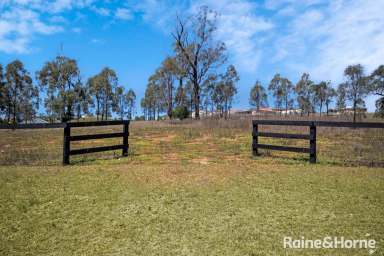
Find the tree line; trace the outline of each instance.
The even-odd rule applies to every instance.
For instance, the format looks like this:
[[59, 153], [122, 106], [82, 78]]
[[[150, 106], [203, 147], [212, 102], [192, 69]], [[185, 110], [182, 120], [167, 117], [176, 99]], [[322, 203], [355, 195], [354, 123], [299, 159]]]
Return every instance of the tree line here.
[[324, 109], [328, 115], [331, 103], [334, 102], [337, 112], [343, 112], [346, 108], [347, 101], [352, 104], [353, 118], [354, 123], [358, 114], [361, 113], [360, 109], [365, 108], [365, 99], [368, 95], [373, 94], [381, 97], [376, 102], [376, 115], [384, 118], [384, 65], [381, 65], [370, 74], [366, 75], [361, 64], [347, 66], [344, 72], [345, 81], [338, 85], [336, 89], [333, 88], [330, 81], [322, 81], [318, 83], [314, 83], [310, 78], [310, 74], [304, 73], [295, 86], [289, 79], [280, 76], [280, 74], [276, 74], [270, 82], [266, 90], [258, 80], [252, 88], [250, 94], [250, 104], [258, 110], [262, 107], [268, 106], [267, 90], [273, 95], [276, 108], [281, 112], [283, 109], [286, 115], [291, 108], [298, 107], [301, 115], [319, 112], [320, 117]]
[[[45, 63], [41, 70], [37, 71], [35, 77], [38, 84], [34, 84], [31, 74], [25, 68], [22, 62], [18, 60], [8, 63], [4, 69], [0, 63], [0, 119], [9, 123], [29, 122], [36, 117], [40, 105], [42, 102], [46, 111], [46, 115], [50, 122], [61, 121], [68, 121], [72, 119], [79, 119], [84, 115], [91, 115], [93, 109], [96, 116], [97, 120], [106, 120], [111, 117], [114, 112], [118, 117], [122, 119], [126, 118], [131, 119], [134, 113], [135, 107], [136, 95], [132, 89], [125, 91], [124, 87], [118, 85], [118, 78], [115, 71], [107, 67], [101, 70], [99, 74], [91, 77], [84, 83], [81, 77], [79, 69], [76, 60], [63, 56], [58, 56], [53, 60]], [[44, 94], [43, 98], [39, 97]]]

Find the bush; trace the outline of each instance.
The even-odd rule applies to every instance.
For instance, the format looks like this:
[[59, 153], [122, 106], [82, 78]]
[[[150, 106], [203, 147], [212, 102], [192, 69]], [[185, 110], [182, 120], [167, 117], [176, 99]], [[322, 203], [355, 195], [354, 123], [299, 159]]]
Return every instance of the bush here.
[[375, 116], [378, 117], [384, 118], [384, 97], [381, 98], [376, 101], [376, 107]]
[[178, 106], [173, 110], [172, 117], [174, 118], [182, 120], [183, 119], [188, 118], [189, 114], [188, 108], [185, 106]]

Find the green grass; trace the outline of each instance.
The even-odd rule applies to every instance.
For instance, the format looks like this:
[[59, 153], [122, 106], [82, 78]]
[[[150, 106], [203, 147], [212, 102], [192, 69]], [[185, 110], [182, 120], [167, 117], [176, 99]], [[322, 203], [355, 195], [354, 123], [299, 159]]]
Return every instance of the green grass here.
[[[16, 131], [12, 136], [0, 136], [1, 149], [6, 156], [0, 154], [0, 161], [15, 159], [15, 164], [8, 162], [0, 167], [0, 255], [368, 255], [368, 250], [283, 250], [283, 236], [314, 239], [333, 236], [355, 239], [371, 238], [377, 240], [378, 248], [374, 255], [384, 255], [384, 169], [380, 167], [367, 167], [362, 160], [350, 166], [342, 161], [340, 155], [352, 148], [345, 146], [338, 147], [339, 139], [348, 135], [342, 133], [334, 135], [338, 142], [333, 141], [328, 135], [322, 134], [319, 141], [321, 149], [319, 165], [310, 165], [304, 155], [275, 152], [252, 158], [250, 150], [250, 136], [245, 129], [209, 129], [178, 126], [162, 127], [132, 126], [131, 131], [130, 156], [126, 158], [113, 158], [113, 154], [98, 154], [74, 158], [72, 166], [60, 167], [60, 131], [34, 131], [29, 133]], [[369, 134], [361, 133], [356, 139], [360, 148], [370, 139]], [[377, 162], [383, 161], [383, 154], [377, 153], [367, 158]], [[18, 157], [7, 152], [25, 152], [24, 161], [18, 161]], [[39, 155], [35, 148], [40, 148], [47, 159], [26, 158]], [[378, 151], [373, 141], [368, 148], [368, 152]], [[383, 133], [372, 133], [376, 140], [381, 140]], [[87, 142], [79, 146], [90, 146], [94, 142]], [[19, 148], [3, 146], [16, 144]], [[330, 149], [342, 151], [331, 154]], [[31, 137], [40, 140], [33, 144]]]

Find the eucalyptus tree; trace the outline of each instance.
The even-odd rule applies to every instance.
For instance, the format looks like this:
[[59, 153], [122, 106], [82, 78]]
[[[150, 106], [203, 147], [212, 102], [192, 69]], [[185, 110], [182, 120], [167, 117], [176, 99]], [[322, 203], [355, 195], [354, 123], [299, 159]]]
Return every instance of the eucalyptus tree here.
[[217, 82], [218, 76], [214, 74], [211, 74], [207, 80], [205, 82], [202, 87], [202, 104], [201, 104], [205, 112], [206, 117], [208, 114], [209, 109], [211, 110], [209, 111], [213, 114], [214, 109], [213, 94], [218, 81]]
[[136, 95], [134, 91], [131, 89], [129, 89], [127, 93], [125, 95], [125, 102], [127, 106], [127, 116], [129, 120], [131, 120], [135, 110], [136, 99]]
[[108, 120], [108, 117], [112, 115], [111, 113], [111, 109], [113, 104], [114, 96], [115, 91], [117, 87], [118, 79], [115, 71], [107, 67], [105, 67], [99, 74], [99, 82], [101, 83], [100, 87], [101, 91], [101, 95], [102, 115], [102, 120]]
[[369, 91], [368, 81], [367, 77], [365, 77], [364, 73], [364, 69], [362, 65], [359, 64], [355, 65], [351, 65], [347, 67], [344, 71], [344, 75], [346, 78], [345, 86], [346, 84], [346, 96], [348, 100], [352, 102], [353, 112], [353, 122], [357, 121], [356, 120], [357, 108], [365, 106], [364, 98], [368, 95]]
[[95, 107], [95, 111], [97, 120], [99, 120], [99, 116], [101, 115], [102, 110], [102, 85], [101, 80], [99, 75], [95, 75], [95, 76], [90, 77], [87, 82], [87, 86], [90, 96], [94, 98], [93, 99], [91, 102], [94, 107]]
[[147, 87], [145, 91], [144, 100], [142, 101], [142, 105], [145, 109], [147, 113], [147, 118], [150, 120], [154, 120], [159, 119], [160, 115], [166, 108], [165, 96], [164, 92], [156, 79], [154, 79], [152, 75], [148, 81]]
[[118, 86], [115, 91], [114, 96], [113, 107], [113, 111], [117, 113], [121, 120], [123, 120], [126, 110], [125, 98], [125, 94], [124, 87], [120, 86]]
[[[130, 88], [126, 94], [123, 86], [118, 86], [114, 95], [115, 99], [114, 106], [113, 108], [115, 113], [116, 112], [119, 116], [122, 121], [126, 115], [130, 121], [131, 119], [134, 111], [136, 96], [133, 90], [131, 89]], [[144, 105], [143, 108], [145, 107]]]
[[268, 98], [267, 94], [266, 89], [262, 86], [260, 81], [256, 81], [255, 85], [251, 88], [249, 102], [251, 106], [255, 106], [257, 111], [259, 111], [261, 107], [265, 107], [268, 106], [268, 102], [267, 98]]
[[310, 79], [310, 78], [309, 74], [305, 73], [303, 74], [302, 74], [301, 78], [298, 82], [295, 87], [295, 91], [297, 96], [297, 102], [301, 111], [301, 115], [305, 114], [309, 115], [312, 111], [313, 113], [312, 94], [313, 93], [312, 88], [314, 83]]
[[188, 107], [187, 91], [186, 90], [185, 86], [184, 86], [181, 84], [180, 83], [176, 89], [175, 96], [175, 102], [176, 106], [181, 107], [183, 106]]
[[12, 123], [16, 123], [21, 120], [23, 120], [26, 122], [32, 119], [36, 113], [38, 106], [38, 100], [39, 92], [38, 87], [33, 85], [32, 79], [30, 75], [24, 67], [23, 63], [19, 60], [15, 60], [6, 66], [5, 79], [5, 89], [7, 93], [6, 97], [8, 112], [7, 110], [7, 115], [8, 123], [12, 118]]
[[82, 83], [80, 79], [79, 79], [74, 88], [74, 109], [76, 117], [79, 120], [82, 116], [82, 114], [90, 114], [89, 107], [92, 103], [92, 99], [88, 87]]
[[282, 108], [283, 98], [283, 93], [281, 85], [281, 79], [282, 81], [280, 74], [275, 74], [275, 75], [270, 82], [268, 88], [268, 90], [272, 91], [272, 93], [275, 98], [275, 106], [280, 112]]
[[384, 117], [384, 65], [380, 65], [377, 69], [373, 71], [370, 77], [371, 92], [372, 90], [375, 95], [376, 95], [380, 97], [376, 102], [376, 115], [381, 116], [379, 117]]
[[313, 87], [314, 99], [314, 103], [315, 107], [317, 104], [319, 107], [319, 111], [321, 117], [322, 112], [322, 108], [325, 103], [327, 97], [327, 93], [328, 83], [324, 81], [322, 81], [318, 84], [315, 84]]
[[176, 75], [178, 71], [178, 68], [174, 58], [168, 57], [163, 61], [161, 66], [156, 72], [153, 79], [157, 79], [159, 83], [160, 89], [163, 90], [163, 93], [165, 97], [165, 102], [167, 110], [167, 116], [172, 120], [172, 116], [174, 103], [173, 98], [174, 100], [174, 82]]
[[344, 83], [342, 83], [338, 85], [336, 92], [336, 109], [339, 111], [337, 112], [342, 112], [346, 107], [346, 84]]
[[193, 92], [193, 99], [195, 114], [195, 118], [199, 120], [200, 114], [199, 115], [200, 102], [201, 88], [211, 71], [216, 69], [227, 60], [225, 53], [226, 49], [223, 42], [214, 41], [214, 34], [216, 30], [216, 14], [204, 6], [199, 9], [199, 13], [186, 21], [182, 21], [179, 17], [177, 20], [177, 25], [174, 33], [172, 34], [175, 41], [174, 45], [176, 54], [181, 57], [182, 63], [186, 63], [186, 74], [192, 84]]
[[42, 89], [46, 89], [47, 93], [47, 97], [45, 100], [45, 104], [48, 114], [52, 115], [53, 114], [57, 116], [64, 121], [69, 120], [73, 117], [74, 111], [75, 94], [74, 90], [76, 85], [80, 79], [80, 72], [76, 60], [63, 56], [58, 56], [53, 60], [46, 63], [41, 70], [37, 72], [36, 76]]
[[239, 77], [235, 68], [233, 65], [229, 65], [224, 75], [220, 75], [220, 81], [216, 85], [213, 92], [213, 101], [223, 117], [227, 118], [230, 116], [230, 112], [232, 105], [234, 97], [237, 92], [236, 84], [239, 80]]
[[234, 97], [237, 93], [237, 89], [236, 85], [240, 78], [237, 71], [234, 66], [235, 65], [229, 65], [227, 68], [226, 72], [222, 76], [222, 80], [224, 84], [224, 95], [225, 103], [226, 117], [229, 117], [231, 108], [233, 103]]
[[287, 116], [288, 110], [291, 106], [292, 107], [293, 102], [292, 97], [293, 92], [294, 94], [294, 87], [291, 81], [286, 78], [280, 76], [280, 74], [276, 74], [272, 79], [269, 85], [268, 89], [272, 91], [275, 98], [275, 104], [279, 111], [281, 112], [283, 104], [285, 107], [285, 111]]
[[329, 83], [328, 82], [325, 96], [325, 102], [326, 110], [326, 114], [329, 115], [329, 107], [333, 100], [337, 95], [337, 93], [335, 89], [331, 87]]

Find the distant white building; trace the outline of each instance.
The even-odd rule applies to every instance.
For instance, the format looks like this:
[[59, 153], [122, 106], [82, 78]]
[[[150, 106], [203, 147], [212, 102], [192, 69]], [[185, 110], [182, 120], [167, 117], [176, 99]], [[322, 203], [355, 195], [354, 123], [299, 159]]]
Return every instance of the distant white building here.
[[33, 118], [33, 119], [26, 122], [29, 124], [38, 124], [43, 123], [47, 123], [49, 122], [41, 118], [35, 117], [37, 118]]

